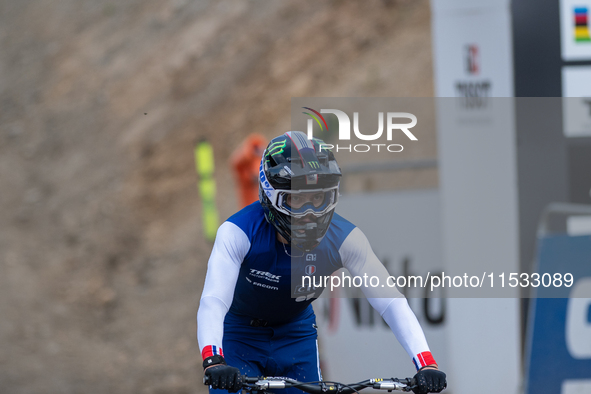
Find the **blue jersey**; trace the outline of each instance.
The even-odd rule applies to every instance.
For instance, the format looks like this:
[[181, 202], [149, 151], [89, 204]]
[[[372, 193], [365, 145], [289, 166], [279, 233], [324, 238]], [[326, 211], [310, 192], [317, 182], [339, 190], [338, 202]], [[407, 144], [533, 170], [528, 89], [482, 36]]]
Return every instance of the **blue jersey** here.
[[[266, 327], [270, 330], [267, 334], [274, 338], [277, 331], [289, 327], [296, 332], [301, 328], [311, 326], [309, 319], [313, 319], [313, 313], [310, 303], [320, 295], [323, 289], [321, 284], [312, 278], [326, 278], [341, 267], [347, 269], [353, 278], [375, 278], [381, 285], [362, 284], [360, 289], [372, 305], [388, 324], [407, 352], [418, 367], [431, 364], [429, 349], [420, 325], [403, 296], [395, 287], [387, 286], [388, 272], [373, 252], [367, 238], [360, 229], [335, 213], [327, 233], [318, 246], [308, 253], [293, 249], [279, 241], [274, 227], [266, 221], [262, 206], [257, 201], [232, 216], [220, 226], [208, 264], [208, 268], [198, 314], [198, 337], [203, 358], [221, 352], [222, 343], [255, 341], [251, 336], [264, 331], [249, 331], [251, 339], [244, 339], [245, 334], [242, 330]], [[303, 335], [314, 344], [315, 332], [306, 331]], [[232, 345], [232, 352], [242, 353], [244, 348]], [[254, 324], [256, 320], [263, 321], [261, 326]], [[306, 283], [302, 277], [310, 277]]]
[[227, 219], [244, 232], [250, 243], [250, 247], [241, 265], [230, 310], [231, 313], [267, 321], [271, 325], [287, 322], [304, 312], [311, 302], [319, 296], [323, 289], [308, 285], [313, 281], [306, 281], [302, 286], [302, 276], [326, 276], [343, 267], [339, 250], [343, 242], [355, 226], [337, 214], [334, 214], [329, 230], [319, 245], [310, 252], [303, 252], [282, 243], [277, 238], [275, 228], [266, 221], [262, 207], [259, 202], [255, 202]]

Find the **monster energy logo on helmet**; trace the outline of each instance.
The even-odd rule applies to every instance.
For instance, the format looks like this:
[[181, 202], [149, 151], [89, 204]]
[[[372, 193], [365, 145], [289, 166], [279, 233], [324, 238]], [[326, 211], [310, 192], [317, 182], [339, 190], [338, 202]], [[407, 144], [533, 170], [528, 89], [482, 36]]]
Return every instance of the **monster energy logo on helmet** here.
[[267, 148], [269, 154], [273, 156], [273, 155], [277, 155], [283, 153], [286, 145], [286, 141], [285, 140], [283, 141], [278, 141], [269, 145]]

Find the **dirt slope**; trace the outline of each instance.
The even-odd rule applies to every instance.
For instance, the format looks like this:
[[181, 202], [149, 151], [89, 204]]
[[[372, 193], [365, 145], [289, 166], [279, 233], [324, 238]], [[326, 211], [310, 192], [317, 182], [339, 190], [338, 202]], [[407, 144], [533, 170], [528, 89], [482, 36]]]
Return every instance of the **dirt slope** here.
[[0, 272], [0, 393], [172, 393], [203, 392], [194, 322], [210, 245], [202, 239], [200, 210], [192, 153], [194, 142], [206, 136], [215, 147], [221, 218], [227, 217], [236, 207], [232, 178], [227, 169], [227, 157], [249, 132], [258, 131], [270, 137], [289, 129], [289, 108], [291, 96], [432, 96], [429, 2], [425, 1], [215, 1], [161, 0], [113, 2], [82, 0], [39, 1], [3, 0], [0, 6]]

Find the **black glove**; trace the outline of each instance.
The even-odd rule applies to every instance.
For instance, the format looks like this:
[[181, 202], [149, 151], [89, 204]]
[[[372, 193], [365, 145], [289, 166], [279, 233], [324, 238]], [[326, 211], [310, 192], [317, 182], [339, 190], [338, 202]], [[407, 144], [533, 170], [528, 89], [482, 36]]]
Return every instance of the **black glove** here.
[[242, 387], [242, 377], [238, 368], [232, 367], [227, 365], [224, 358], [219, 355], [214, 355], [214, 356], [206, 358], [203, 363], [204, 370], [204, 384], [209, 385], [214, 389], [225, 389], [232, 393], [239, 391]]
[[412, 390], [416, 394], [438, 393], [447, 387], [446, 379], [446, 375], [444, 372], [434, 369], [421, 369], [414, 377], [417, 387]]

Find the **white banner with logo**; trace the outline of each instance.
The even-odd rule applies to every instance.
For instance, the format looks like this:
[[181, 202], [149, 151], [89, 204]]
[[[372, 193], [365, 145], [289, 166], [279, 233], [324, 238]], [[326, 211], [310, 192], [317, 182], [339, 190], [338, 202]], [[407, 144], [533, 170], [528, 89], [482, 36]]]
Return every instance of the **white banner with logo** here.
[[[509, 0], [486, 1], [460, 0], [432, 0], [432, 29], [436, 96], [441, 97], [456, 97], [460, 99], [438, 101], [437, 119], [444, 264], [445, 269], [480, 269], [487, 272], [517, 272], [519, 266], [517, 189], [515, 131], [512, 103], [493, 101], [492, 97], [513, 97], [513, 75], [511, 19]], [[519, 331], [519, 298], [501, 299], [448, 299], [446, 333], [449, 367], [446, 371], [454, 394], [489, 393], [517, 393], [520, 384], [521, 366]]]
[[591, 35], [589, 29], [589, 12], [591, 9], [591, 0], [560, 0], [560, 20], [561, 50], [563, 61], [591, 60]]

